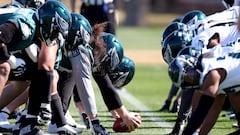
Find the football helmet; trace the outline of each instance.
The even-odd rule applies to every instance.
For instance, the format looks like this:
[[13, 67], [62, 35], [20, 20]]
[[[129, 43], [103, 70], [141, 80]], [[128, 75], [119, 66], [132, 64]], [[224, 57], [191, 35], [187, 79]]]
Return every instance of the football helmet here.
[[189, 55], [197, 58], [201, 57], [202, 51], [202, 50], [196, 48], [191, 46], [186, 46], [188, 47], [185, 47], [179, 51], [178, 55], [176, 56], [183, 55]]
[[191, 31], [187, 32], [183, 31], [174, 31], [163, 41], [162, 50], [162, 54], [165, 61], [165, 62], [169, 64], [177, 55], [180, 50], [185, 47], [190, 45], [193, 37], [193, 35]]
[[132, 60], [128, 57], [124, 56], [121, 62], [116, 69], [115, 69], [108, 74], [110, 79], [111, 79], [112, 83], [116, 88], [120, 88], [128, 84], [132, 79], [134, 75], [135, 69], [135, 65], [133, 60]]
[[201, 72], [198, 68], [199, 63], [198, 58], [188, 55], [179, 55], [169, 64], [168, 71], [169, 76], [173, 83], [175, 85], [178, 87], [185, 87], [185, 88], [189, 87], [193, 88], [197, 88], [199, 87], [199, 83]]
[[162, 43], [167, 37], [168, 36], [173, 32], [178, 30], [179, 31], [188, 31], [186, 32], [190, 31], [190, 27], [183, 23], [179, 22], [173, 22], [169, 24], [164, 30], [162, 34]]
[[202, 11], [198, 10], [193, 10], [188, 12], [183, 16], [182, 21], [182, 23], [186, 24], [190, 26], [195, 24], [200, 20], [202, 20], [206, 18], [206, 16]]
[[178, 17], [172, 20], [172, 22], [181, 22], [182, 20], [182, 16], [181, 16], [179, 17]]
[[67, 37], [65, 46], [67, 50], [73, 50], [79, 46], [80, 45], [86, 46], [84, 45], [89, 44], [92, 33], [92, 28], [88, 20], [83, 16], [79, 14], [75, 13], [71, 13], [72, 21], [72, 25], [69, 31], [68, 37]]
[[43, 4], [45, 3], [45, 0], [13, 0], [13, 4], [21, 5], [23, 7], [29, 7], [38, 8]]
[[110, 33], [107, 33], [103, 32], [103, 35], [102, 33], [101, 37], [103, 40], [106, 46], [106, 55], [104, 56], [100, 59], [100, 63], [106, 62], [107, 64], [107, 69], [110, 70], [110, 71], [115, 69], [116, 68], [117, 68], [121, 61], [124, 55], [123, 48], [123, 46], [119, 39], [114, 35]]
[[49, 0], [41, 6], [36, 10], [36, 17], [39, 22], [39, 26], [41, 38], [48, 46], [51, 45], [52, 45], [52, 41], [53, 41], [61, 34], [65, 40], [66, 36], [67, 38], [68, 32], [71, 26], [72, 20], [70, 13], [67, 7], [62, 3], [58, 1], [54, 0]]

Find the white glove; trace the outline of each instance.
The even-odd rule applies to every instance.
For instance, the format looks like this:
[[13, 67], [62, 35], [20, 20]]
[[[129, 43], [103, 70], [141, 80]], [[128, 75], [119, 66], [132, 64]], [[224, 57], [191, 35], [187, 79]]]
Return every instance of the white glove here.
[[26, 66], [25, 68], [26, 64], [24, 60], [20, 58], [16, 58], [15, 56], [11, 55], [7, 61], [10, 65], [12, 70], [14, 71], [12, 71], [15, 75], [16, 76], [22, 75], [25, 71], [26, 69]]

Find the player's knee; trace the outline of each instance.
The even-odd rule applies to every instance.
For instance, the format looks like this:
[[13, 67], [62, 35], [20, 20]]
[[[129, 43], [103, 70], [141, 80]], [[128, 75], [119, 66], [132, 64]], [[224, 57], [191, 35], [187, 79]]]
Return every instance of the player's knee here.
[[11, 69], [9, 64], [7, 62], [3, 62], [5, 63], [0, 64], [0, 75], [3, 76], [8, 76], [10, 72]]

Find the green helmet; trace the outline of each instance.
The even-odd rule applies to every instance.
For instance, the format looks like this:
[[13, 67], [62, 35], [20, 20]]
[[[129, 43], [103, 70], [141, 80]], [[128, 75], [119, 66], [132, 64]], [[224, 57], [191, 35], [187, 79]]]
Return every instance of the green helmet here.
[[39, 20], [40, 34], [42, 39], [47, 45], [51, 45], [52, 41], [58, 37], [60, 33], [65, 39], [67, 37], [69, 29], [70, 29], [72, 21], [72, 19], [68, 9], [64, 4], [58, 1], [54, 0], [49, 0], [36, 10], [36, 15], [38, 22]]
[[181, 16], [179, 17], [178, 17], [172, 20], [172, 22], [181, 22], [183, 17]]
[[14, 0], [13, 3], [14, 4], [19, 5], [23, 7], [27, 7], [38, 8], [43, 4], [44, 4], [46, 0]]
[[117, 68], [121, 61], [124, 55], [123, 48], [123, 46], [119, 39], [114, 35], [110, 33], [106, 33], [104, 32], [101, 36], [103, 40], [106, 45], [106, 50], [107, 54], [102, 58], [101, 58], [100, 62], [102, 62], [107, 61], [108, 65], [108, 69], [111, 70], [115, 70], [113, 69]]
[[177, 31], [188, 31], [186, 32], [190, 31], [190, 27], [187, 25], [183, 23], [179, 22], [173, 22], [169, 24], [164, 30], [162, 34], [162, 44], [163, 42], [172, 32]]
[[188, 55], [198, 58], [201, 56], [202, 52], [201, 50], [191, 46], [186, 46], [188, 47], [185, 47], [179, 51], [178, 55], [176, 56], [183, 55]]
[[164, 41], [162, 47], [162, 54], [165, 61], [165, 62], [169, 64], [177, 55], [180, 50], [185, 47], [190, 45], [192, 40], [193, 36], [192, 32], [180, 31], [173, 31]]
[[92, 35], [92, 28], [88, 20], [83, 16], [79, 14], [75, 13], [71, 13], [72, 21], [72, 25], [69, 31], [69, 32], [68, 36], [66, 40], [66, 44], [65, 45], [67, 50], [73, 50], [79, 46], [80, 45], [84, 45], [84, 46], [89, 43], [91, 35]]
[[197, 23], [197, 21], [202, 20], [206, 18], [206, 16], [202, 11], [198, 10], [194, 10], [190, 11], [185, 14], [182, 19], [182, 23], [189, 25], [193, 25]]
[[133, 78], [135, 71], [135, 65], [133, 60], [132, 60], [128, 57], [124, 56], [121, 62], [116, 69], [115, 69], [108, 74], [110, 79], [111, 79], [112, 83], [116, 88], [120, 88], [128, 84]]
[[199, 83], [201, 72], [198, 68], [199, 63], [198, 58], [188, 55], [179, 55], [169, 64], [168, 71], [169, 76], [175, 86], [180, 87], [180, 86], [183, 87], [188, 88], [186, 87], [195, 88], [199, 88]]

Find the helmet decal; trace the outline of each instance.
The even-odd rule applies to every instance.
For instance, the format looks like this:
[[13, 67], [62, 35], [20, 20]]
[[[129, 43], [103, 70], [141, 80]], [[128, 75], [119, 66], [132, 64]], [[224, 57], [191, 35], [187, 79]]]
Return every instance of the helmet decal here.
[[111, 60], [110, 63], [111, 70], [115, 69], [117, 67], [120, 62], [121, 62], [117, 52], [116, 47], [112, 47], [114, 48], [111, 48], [108, 52], [109, 55]]
[[83, 44], [88, 44], [90, 41], [91, 36], [89, 32], [81, 25], [80, 28], [80, 32], [83, 40]]
[[66, 23], [66, 19], [65, 21], [56, 11], [55, 14], [56, 24], [58, 25], [59, 29], [59, 30], [63, 35], [65, 38], [68, 34], [68, 30], [70, 26], [69, 25], [67, 21]]

